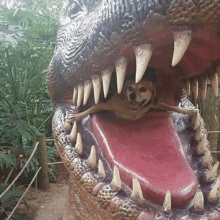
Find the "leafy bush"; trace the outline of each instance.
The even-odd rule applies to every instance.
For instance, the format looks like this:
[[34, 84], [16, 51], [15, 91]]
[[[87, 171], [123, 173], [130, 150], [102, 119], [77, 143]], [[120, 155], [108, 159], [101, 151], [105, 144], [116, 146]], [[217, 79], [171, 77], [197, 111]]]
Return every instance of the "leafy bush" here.
[[[0, 5], [0, 26], [1, 30], [0, 35], [0, 113], [0, 171], [6, 169], [11, 169], [12, 167], [21, 168], [33, 150], [35, 141], [35, 136], [43, 132], [50, 137], [51, 118], [53, 113], [51, 103], [46, 90], [46, 70], [49, 64], [54, 48], [58, 23], [56, 15], [51, 10], [47, 1], [38, 0], [33, 2], [23, 0], [19, 1], [20, 7], [8, 8], [4, 5]], [[36, 172], [37, 156], [35, 156], [26, 171], [25, 175], [32, 177], [26, 173]], [[53, 147], [48, 147], [48, 161], [53, 162], [56, 158], [56, 154]]]
[[[24, 0], [14, 1], [14, 8], [8, 8], [4, 5], [0, 5], [0, 107], [0, 181], [5, 183], [0, 185], [0, 194], [4, 191], [10, 178], [14, 178], [30, 156], [34, 148], [36, 135], [42, 133], [46, 133], [47, 137], [50, 137], [51, 129], [52, 106], [46, 90], [46, 70], [49, 64], [54, 48], [57, 30], [58, 26], [57, 15], [52, 9], [54, 9], [53, 3], [57, 1], [37, 0], [34, 1]], [[22, 193], [22, 187], [14, 187], [0, 199], [0, 219], [6, 219], [18, 201]], [[19, 180], [19, 183], [28, 184], [38, 168], [37, 161], [37, 154], [35, 154], [29, 165]], [[53, 145], [49, 143], [48, 150], [48, 162], [53, 162], [57, 160], [56, 153]], [[12, 219], [27, 219], [15, 212]], [[50, 175], [55, 179], [53, 167], [49, 171]]]
[[[14, 187], [8, 192], [3, 195], [1, 199], [0, 197], [0, 219], [5, 220], [6, 220], [9, 215], [19, 200], [23, 192], [23, 190], [21, 186], [17, 186], [19, 187]], [[18, 220], [23, 219], [21, 214], [17, 213], [15, 213], [12, 218], [14, 220]], [[5, 190], [7, 186], [0, 184], [0, 194]], [[25, 204], [25, 202], [22, 203]]]

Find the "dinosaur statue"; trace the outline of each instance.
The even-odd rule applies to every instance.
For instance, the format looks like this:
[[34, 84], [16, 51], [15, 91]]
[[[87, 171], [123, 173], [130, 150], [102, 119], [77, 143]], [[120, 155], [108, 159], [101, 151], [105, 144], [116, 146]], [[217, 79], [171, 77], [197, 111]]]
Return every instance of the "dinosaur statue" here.
[[156, 90], [162, 102], [173, 106], [185, 108], [193, 108], [192, 104], [187, 100], [187, 94], [191, 94], [194, 100], [206, 98], [207, 83], [211, 84], [214, 96], [218, 96], [218, 77], [220, 77], [220, 0], [68, 0], [63, 3], [59, 21], [60, 26], [58, 31], [55, 50], [48, 71], [47, 79], [48, 85], [48, 92], [56, 107], [55, 114], [53, 118], [53, 132], [57, 149], [70, 175], [69, 192], [65, 210], [65, 220], [75, 219], [90, 220], [117, 219], [158, 220], [162, 219], [191, 220], [220, 219], [219, 191], [220, 181], [217, 177], [218, 162], [213, 163], [204, 123], [198, 111], [192, 116], [166, 111], [151, 111], [139, 119], [133, 121], [116, 117], [108, 112], [102, 112], [90, 115], [77, 122], [69, 120], [70, 116], [84, 111], [94, 105], [108, 101], [116, 93], [121, 94], [125, 83], [133, 77], [136, 83], [140, 82], [148, 67], [154, 68], [156, 72]]

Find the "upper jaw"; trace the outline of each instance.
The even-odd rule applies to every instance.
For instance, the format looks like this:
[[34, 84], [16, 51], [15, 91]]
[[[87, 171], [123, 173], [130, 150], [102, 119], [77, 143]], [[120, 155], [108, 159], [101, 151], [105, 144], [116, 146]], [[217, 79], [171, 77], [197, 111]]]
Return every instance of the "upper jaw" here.
[[[168, 43], [154, 48], [154, 53], [149, 55], [149, 51], [151, 51], [151, 47], [148, 47], [148, 43], [133, 47], [129, 45], [125, 45], [126, 50], [122, 48], [123, 54], [121, 51], [119, 59], [115, 54], [113, 61], [110, 57], [101, 56], [103, 57], [100, 61], [104, 65], [107, 63], [102, 59], [106, 59], [112, 63], [100, 69], [99, 72], [93, 72], [92, 67], [88, 67], [84, 70], [79, 69], [75, 73], [70, 64], [68, 69], [69, 73], [62, 76], [63, 80], [61, 88], [62, 90], [58, 89], [54, 90], [54, 84], [50, 86], [50, 80], [48, 86], [49, 92], [55, 101], [67, 97], [66, 92], [74, 89], [75, 96], [72, 101], [79, 95], [82, 100], [75, 104], [78, 106], [86, 104], [90, 97], [91, 93], [91, 87], [94, 87], [94, 95], [95, 103], [98, 103], [101, 96], [107, 97], [109, 90], [112, 76], [116, 78], [117, 92], [121, 93], [126, 77], [136, 70], [136, 75], [135, 73], [136, 82], [140, 81], [148, 65], [156, 68], [157, 72], [164, 76], [165, 82], [161, 82], [163, 87], [166, 83], [166, 77], [170, 78], [171, 77], [178, 78], [178, 80], [185, 79], [189, 79], [192, 84], [197, 84], [203, 88], [208, 78], [215, 88], [217, 88], [216, 84], [220, 75], [220, 55], [217, 50], [220, 46], [220, 42], [215, 32], [211, 31], [207, 34], [207, 30], [202, 28], [197, 30], [194, 34], [194, 36], [186, 52], [182, 58], [179, 64], [174, 67], [171, 66], [172, 54], [172, 36], [164, 34], [165, 38], [161, 40], [164, 44], [163, 40]], [[52, 76], [57, 71], [54, 63], [52, 62], [50, 67]], [[59, 67], [61, 71], [65, 71], [67, 67]], [[83, 101], [83, 93], [87, 95]], [[53, 59], [58, 59], [55, 54]], [[59, 50], [65, 50], [65, 48], [60, 48]], [[214, 94], [218, 94], [216, 90]], [[72, 98], [68, 96], [69, 99]]]
[[[165, 3], [166, 17], [156, 11], [145, 11], [148, 16], [141, 19], [131, 13], [130, 15], [134, 20], [135, 33], [131, 32], [132, 27], [128, 26], [118, 27], [118, 33], [108, 30], [108, 33], [103, 30], [91, 49], [89, 39], [93, 40], [94, 36], [88, 38], [85, 34], [85, 39], [81, 39], [82, 46], [81, 50], [77, 50], [74, 45], [66, 46], [74, 36], [75, 31], [70, 31], [77, 26], [74, 20], [70, 20], [69, 24], [64, 24], [59, 30], [56, 49], [50, 67], [51, 73], [56, 79], [57, 73], [61, 75], [63, 88], [64, 92], [75, 87], [84, 86], [86, 81], [93, 83], [97, 77], [102, 78], [109, 78], [115, 69], [117, 76], [117, 89], [119, 93], [123, 86], [125, 76], [130, 70], [130, 62], [136, 67], [136, 82], [140, 81], [148, 65], [152, 66], [158, 69], [166, 72], [175, 66], [178, 67], [180, 78], [197, 76], [202, 74], [209, 75], [205, 70], [215, 72], [219, 63], [220, 57], [218, 50], [220, 43], [217, 31], [220, 22], [217, 17], [214, 23], [212, 19], [209, 21], [205, 15], [213, 12], [209, 12], [208, 5], [213, 3], [216, 9], [219, 5], [218, 1], [211, 3], [211, 1], [196, 4], [192, 2], [179, 1], [172, 1], [172, 3]], [[101, 13], [98, 13], [99, 16], [92, 18], [93, 14], [87, 16], [94, 19], [94, 23], [100, 24], [96, 27], [90, 27], [95, 33], [102, 30]], [[48, 81], [49, 85], [48, 88], [51, 95], [55, 101], [60, 91]], [[179, 18], [177, 11], [181, 11], [184, 8], [192, 13], [183, 14]], [[108, 83], [103, 84], [105, 93], [108, 93]], [[127, 14], [123, 17], [129, 20]], [[133, 35], [129, 36], [130, 31]], [[114, 1], [109, 4], [115, 4]], [[120, 28], [124, 31], [122, 34]]]

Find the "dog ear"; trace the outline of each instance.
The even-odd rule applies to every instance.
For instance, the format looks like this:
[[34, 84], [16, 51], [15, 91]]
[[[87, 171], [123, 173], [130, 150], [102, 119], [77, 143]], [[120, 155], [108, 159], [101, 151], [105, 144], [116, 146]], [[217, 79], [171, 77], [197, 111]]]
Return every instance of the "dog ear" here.
[[158, 105], [160, 99], [160, 95], [156, 93], [156, 84], [152, 82], [153, 86], [153, 90], [154, 88], [153, 93], [152, 100], [152, 104], [156, 106], [157, 105]]

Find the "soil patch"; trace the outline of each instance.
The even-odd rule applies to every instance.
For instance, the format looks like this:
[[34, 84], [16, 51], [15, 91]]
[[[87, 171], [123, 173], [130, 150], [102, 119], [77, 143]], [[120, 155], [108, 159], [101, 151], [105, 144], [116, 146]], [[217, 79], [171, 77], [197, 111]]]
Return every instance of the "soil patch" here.
[[50, 187], [47, 191], [39, 190], [40, 189], [35, 190], [34, 188], [31, 188], [25, 197], [25, 201], [26, 201], [29, 207], [28, 209], [24, 206], [20, 206], [20, 211], [24, 213], [32, 220], [45, 220], [49, 219], [58, 220], [62, 220], [63, 218], [64, 210], [64, 206], [67, 200], [68, 190], [68, 185], [69, 175], [63, 165], [58, 165], [60, 166], [57, 172], [57, 182], [55, 183], [50, 183]]

